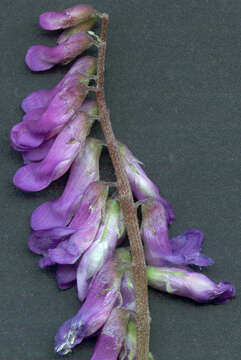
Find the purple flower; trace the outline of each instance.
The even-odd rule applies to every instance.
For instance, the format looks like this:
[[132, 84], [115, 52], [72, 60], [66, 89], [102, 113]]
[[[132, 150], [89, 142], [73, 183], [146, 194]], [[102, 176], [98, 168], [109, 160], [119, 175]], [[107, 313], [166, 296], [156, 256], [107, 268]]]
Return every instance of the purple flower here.
[[127, 326], [129, 315], [126, 311], [117, 308], [113, 309], [103, 328], [102, 329], [97, 341], [97, 343], [95, 347], [93, 357], [92, 355], [91, 360], [117, 360], [122, 347], [123, 342], [127, 332]]
[[77, 261], [75, 264], [59, 264], [57, 265], [56, 274], [57, 282], [58, 286], [61, 290], [65, 290], [71, 287], [75, 284], [76, 280], [76, 274], [78, 263]]
[[94, 242], [90, 247], [85, 253], [81, 259], [79, 265], [77, 269], [77, 286], [79, 299], [82, 301], [84, 300], [87, 294], [88, 290], [88, 280], [92, 278], [100, 269], [107, 260], [112, 257], [114, 249], [117, 245], [118, 239], [122, 237], [124, 230], [123, 216], [120, 208], [120, 204], [118, 199], [109, 199], [107, 203], [105, 215], [104, 222], [100, 227]]
[[142, 218], [141, 233], [144, 244], [145, 255], [147, 264], [154, 266], [163, 266], [168, 264], [177, 265], [183, 265], [194, 264], [200, 266], [206, 266], [214, 264], [213, 260], [200, 253], [201, 251], [201, 244], [203, 239], [203, 235], [200, 231], [193, 229], [185, 232], [179, 236], [170, 240], [168, 237], [168, 223], [165, 208], [160, 200], [148, 199], [142, 204]]
[[93, 38], [84, 32], [80, 32], [70, 36], [67, 40], [60, 44], [54, 47], [50, 47], [41, 45], [34, 45], [29, 48], [25, 57], [25, 61], [29, 68], [33, 71], [42, 71], [50, 69], [59, 63], [66, 64], [72, 61], [76, 57], [84, 51], [94, 44]]
[[57, 137], [49, 151], [48, 154], [42, 161], [28, 164], [18, 170], [13, 179], [14, 184], [19, 188], [25, 191], [38, 191], [45, 188], [53, 181], [59, 178], [68, 170], [78, 153], [83, 149], [86, 137], [88, 134], [91, 124], [87, 114], [81, 111], [72, 121], [68, 123]]
[[77, 60], [63, 78], [57, 85], [57, 86], [51, 89], [39, 90], [32, 93], [25, 98], [22, 102], [22, 107], [23, 111], [28, 112], [34, 109], [41, 108], [46, 108], [60, 89], [61, 89], [63, 85], [70, 75], [74, 75], [78, 74], [86, 76], [88, 79], [88, 76], [96, 72], [96, 58], [89, 56], [84, 56]]
[[190, 271], [184, 268], [172, 267], [153, 267], [147, 266], [147, 276], [149, 285], [159, 290], [172, 294], [189, 298], [197, 302], [204, 303], [222, 304], [224, 303], [235, 295], [235, 288], [231, 283], [223, 281], [217, 284], [204, 275], [200, 273]]
[[38, 147], [28, 151], [23, 151], [22, 153], [23, 159], [25, 164], [29, 164], [28, 163], [42, 160], [46, 157], [54, 142], [56, 138], [55, 137], [48, 140], [47, 140], [40, 145]]
[[[133, 275], [131, 269], [132, 268], [130, 268], [125, 271], [121, 284], [121, 288], [120, 289], [122, 297], [122, 308], [128, 311], [136, 312], [136, 305], [135, 290], [134, 286]], [[130, 264], [131, 266], [131, 261]]]
[[91, 183], [99, 180], [99, 159], [102, 148], [102, 145], [100, 141], [93, 138], [87, 138], [85, 145], [84, 150], [78, 154], [73, 163], [71, 168], [69, 177], [63, 194], [57, 199], [48, 201], [42, 204], [36, 209], [33, 212], [31, 218], [31, 226], [34, 230], [38, 230], [52, 228], [59, 226], [64, 226], [68, 224], [78, 207], [82, 196], [84, 192], [89, 185]]
[[113, 307], [120, 301], [120, 296], [119, 292], [122, 273], [120, 269], [119, 262], [115, 259], [108, 261], [97, 274], [92, 282], [87, 298], [79, 311], [74, 317], [66, 321], [58, 330], [55, 340], [55, 351], [62, 355], [69, 353], [73, 347], [82, 342], [83, 339], [97, 332], [105, 323], [109, 317]]
[[68, 28], [76, 25], [88, 19], [95, 14], [95, 10], [91, 6], [82, 4], [81, 5], [77, 5], [71, 8], [66, 9], [61, 12], [47, 12], [40, 15], [39, 22], [40, 26], [44, 29], [49, 30], [55, 30]]
[[[34, 109], [26, 114], [25, 120], [14, 126], [11, 132], [10, 139], [12, 147], [19, 151], [23, 151], [30, 150], [39, 146], [44, 141], [54, 136], [59, 133], [66, 123], [70, 121], [79, 111], [82, 104], [88, 92], [88, 87], [80, 81], [79, 73], [68, 76], [68, 77], [52, 100], [47, 108]], [[30, 119], [30, 117], [34, 112], [34, 117]]]
[[172, 223], [175, 217], [173, 210], [169, 203], [165, 199], [160, 196], [159, 191], [157, 187], [148, 177], [140, 165], [140, 163], [134, 156], [128, 148], [123, 144], [119, 142], [119, 147], [123, 162], [124, 167], [128, 177], [129, 183], [130, 181], [131, 188], [137, 200], [143, 200], [147, 198], [152, 197], [161, 201], [164, 207], [167, 214], [168, 224]]
[[64, 31], [62, 33], [57, 40], [57, 43], [60, 44], [67, 40], [69, 37], [76, 33], [81, 32], [86, 32], [92, 28], [93, 26], [97, 21], [97, 16], [93, 15], [91, 17], [84, 21], [76, 25], [75, 26]]
[[79, 258], [90, 246], [94, 240], [103, 218], [107, 195], [108, 195], [108, 186], [101, 182], [96, 182], [89, 185], [84, 194], [80, 202], [79, 208], [70, 224], [70, 227], [78, 230], [66, 240], [59, 243], [57, 247], [48, 251], [48, 254], [54, 263], [65, 264], [74, 264]]

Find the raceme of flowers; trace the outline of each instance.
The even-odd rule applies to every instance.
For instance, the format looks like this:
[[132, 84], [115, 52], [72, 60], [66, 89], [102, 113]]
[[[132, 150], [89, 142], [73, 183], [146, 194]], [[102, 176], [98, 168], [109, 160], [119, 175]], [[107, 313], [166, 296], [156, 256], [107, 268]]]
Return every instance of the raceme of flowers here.
[[[13, 179], [14, 184], [24, 191], [40, 191], [69, 171], [68, 179], [63, 193], [59, 198], [45, 202], [33, 211], [31, 218], [32, 233], [29, 238], [28, 244], [31, 251], [41, 256], [39, 263], [40, 267], [56, 266], [57, 283], [60, 289], [66, 289], [75, 286], [82, 305], [78, 313], [61, 325], [55, 339], [55, 351], [61, 355], [69, 353], [71, 349], [88, 337], [94, 335], [99, 336], [91, 360], [135, 360], [136, 353], [135, 294], [131, 266], [131, 255], [128, 247], [120, 247], [125, 235], [125, 226], [118, 196], [109, 196], [109, 183], [100, 180], [98, 165], [104, 143], [89, 136], [93, 122], [98, 118], [98, 110], [96, 101], [87, 97], [90, 90], [89, 82], [96, 77], [96, 58], [86, 55], [77, 59], [61, 81], [54, 88], [35, 91], [23, 100], [22, 108], [25, 113], [23, 120], [14, 126], [11, 131], [10, 141], [13, 148], [22, 153], [24, 164], [16, 173]], [[201, 252], [203, 233], [196, 229], [190, 229], [173, 238], [169, 238], [168, 228], [174, 219], [174, 212], [169, 203], [160, 195], [157, 187], [148, 177], [142, 168], [140, 163], [123, 143], [118, 143], [124, 167], [128, 177], [133, 194], [142, 210], [141, 232], [147, 265], [147, 276], [149, 285], [161, 291], [189, 298], [200, 303], [222, 304], [234, 296], [234, 286], [230, 283], [222, 281], [217, 284], [201, 273], [193, 270], [192, 265], [202, 267], [211, 265], [215, 262]], [[54, 48], [40, 45], [30, 47], [26, 56], [26, 62], [29, 68], [34, 71], [48, 70], [58, 64], [67, 64], [91, 46], [99, 46], [94, 35], [88, 32], [96, 22], [99, 15], [90, 5], [79, 5], [61, 12], [50, 12], [42, 14], [39, 22], [41, 27], [48, 30], [64, 29]]]

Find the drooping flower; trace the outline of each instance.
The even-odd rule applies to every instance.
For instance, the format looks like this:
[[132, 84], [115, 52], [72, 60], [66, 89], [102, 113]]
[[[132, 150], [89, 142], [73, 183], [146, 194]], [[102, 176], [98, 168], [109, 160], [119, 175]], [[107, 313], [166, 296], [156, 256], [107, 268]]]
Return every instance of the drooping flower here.
[[83, 301], [87, 294], [88, 290], [88, 282], [100, 269], [107, 260], [112, 257], [114, 250], [117, 245], [118, 239], [122, 237], [124, 230], [123, 216], [121, 211], [119, 199], [109, 199], [107, 202], [105, 217], [104, 223], [100, 227], [94, 242], [93, 243], [83, 256], [80, 261], [77, 270], [77, 286], [79, 299]]
[[44, 29], [49, 30], [54, 30], [63, 29], [67, 28], [72, 27], [86, 20], [95, 15], [95, 11], [90, 5], [80, 4], [82, 5], [77, 5], [71, 8], [66, 9], [61, 12], [47, 12], [40, 15], [39, 22], [40, 26]]
[[67, 225], [78, 208], [81, 198], [84, 192], [89, 185], [91, 183], [99, 180], [99, 159], [102, 148], [102, 143], [94, 138], [87, 138], [83, 152], [80, 152], [75, 159], [71, 168], [69, 177], [63, 193], [58, 199], [45, 202], [33, 211], [31, 218], [31, 227], [35, 230], [39, 230], [57, 227]]
[[44, 159], [47, 155], [53, 144], [56, 138], [54, 137], [50, 139], [45, 141], [36, 148], [33, 149], [28, 151], [23, 151], [22, 154], [24, 162], [24, 164], [27, 164], [31, 162], [40, 161]]
[[96, 15], [92, 15], [91, 17], [84, 21], [83, 21], [76, 25], [62, 32], [62, 33], [57, 40], [57, 43], [60, 44], [67, 40], [69, 37], [76, 33], [81, 32], [86, 32], [92, 28], [93, 26], [97, 21], [97, 17]]
[[[26, 119], [13, 127], [11, 132], [10, 139], [11, 144], [14, 149], [20, 151], [26, 151], [37, 147], [45, 141], [59, 133], [63, 129], [64, 125], [68, 122], [78, 113], [85, 98], [88, 92], [88, 88], [83, 81], [81, 82], [81, 78], [79, 74], [73, 74], [68, 77], [54, 97], [47, 108], [34, 109], [26, 114], [27, 120]], [[29, 118], [34, 114], [34, 118]]]
[[83, 339], [97, 332], [106, 322], [109, 317], [112, 310], [121, 300], [119, 291], [122, 274], [122, 270], [120, 268], [119, 263], [115, 258], [108, 261], [97, 274], [92, 282], [87, 298], [79, 311], [74, 317], [66, 321], [58, 330], [55, 340], [55, 351], [61, 355], [64, 355], [70, 352], [73, 347], [82, 342]]
[[217, 284], [201, 273], [193, 272], [181, 267], [153, 267], [147, 266], [147, 276], [149, 285], [159, 290], [172, 294], [189, 298], [197, 302], [204, 303], [222, 304], [233, 297], [235, 294], [235, 288], [231, 283], [223, 281]]
[[103, 328], [102, 329], [97, 341], [91, 360], [117, 360], [122, 347], [123, 342], [127, 332], [127, 327], [129, 315], [125, 310], [116, 308], [112, 310], [112, 311]]
[[[32, 93], [25, 98], [22, 102], [21, 106], [24, 112], [28, 112], [35, 109], [40, 108], [46, 108], [57, 93], [62, 87], [64, 83], [70, 75], [75, 75], [80, 74], [84, 75], [88, 78], [88, 77], [96, 72], [96, 58], [89, 56], [85, 56], [80, 58], [74, 63], [70, 69], [63, 78], [54, 88], [50, 89], [39, 90]], [[84, 79], [80, 78], [80, 79], [88, 84]]]
[[164, 266], [168, 264], [177, 265], [183, 265], [194, 264], [200, 266], [206, 266], [214, 264], [213, 260], [201, 253], [201, 244], [203, 239], [203, 235], [199, 230], [192, 229], [185, 232], [179, 236], [169, 240], [168, 233], [168, 222], [165, 208], [160, 200], [150, 199], [146, 199], [141, 206], [142, 210], [142, 216], [141, 233], [144, 244], [145, 256], [147, 264], [154, 266]]
[[40, 266], [43, 267], [49, 266], [57, 263], [64, 264], [74, 264], [83, 253], [84, 253], [94, 240], [99, 227], [104, 216], [105, 205], [108, 192], [108, 186], [101, 182], [94, 182], [89, 185], [82, 196], [79, 207], [74, 217], [68, 227], [64, 226], [45, 230], [33, 231], [30, 236], [28, 244], [31, 251], [35, 253], [43, 255], [43, 257], [40, 261]]
[[25, 57], [25, 61], [29, 68], [33, 71], [42, 71], [50, 69], [57, 64], [67, 64], [87, 49], [94, 44], [94, 39], [85, 32], [78, 32], [78, 33], [71, 35], [67, 40], [60, 44], [54, 47], [50, 47], [41, 45], [34, 45], [29, 48]]
[[80, 257], [91, 245], [95, 239], [99, 227], [104, 218], [104, 215], [106, 200], [108, 193], [108, 186], [101, 182], [96, 182], [90, 184], [86, 190], [80, 202], [79, 208], [70, 224], [70, 227], [78, 230], [66, 240], [59, 243], [57, 247], [48, 251], [48, 254], [52, 261], [59, 264], [74, 264]]
[[159, 191], [157, 187], [148, 177], [142, 168], [139, 161], [138, 161], [127, 147], [127, 146], [119, 142], [120, 153], [122, 157], [123, 164], [129, 180], [131, 188], [137, 200], [143, 200], [150, 197], [160, 200], [165, 208], [166, 214], [167, 214], [168, 224], [172, 223], [175, 217], [173, 210], [167, 200], [160, 196]]
[[57, 137], [47, 155], [42, 161], [29, 163], [18, 170], [13, 179], [14, 184], [19, 188], [25, 191], [38, 191], [45, 188], [53, 181], [59, 178], [68, 171], [77, 154], [83, 150], [86, 137], [88, 134], [92, 124], [86, 113], [80, 112], [72, 121], [68, 123]]

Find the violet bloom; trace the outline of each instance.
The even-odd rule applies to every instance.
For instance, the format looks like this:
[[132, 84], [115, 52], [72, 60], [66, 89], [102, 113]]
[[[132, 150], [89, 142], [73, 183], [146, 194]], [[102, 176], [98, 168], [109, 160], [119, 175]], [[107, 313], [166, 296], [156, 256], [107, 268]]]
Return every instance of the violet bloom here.
[[81, 199], [79, 207], [73, 219], [68, 227], [58, 227], [50, 229], [35, 231], [31, 233], [28, 243], [30, 250], [37, 254], [40, 254], [44, 256], [40, 261], [40, 266], [44, 267], [52, 265], [56, 263], [71, 264], [75, 263], [83, 252], [90, 246], [95, 237], [101, 222], [105, 208], [106, 200], [108, 193], [108, 188], [103, 182], [95, 182], [90, 184], [84, 193]]
[[88, 290], [88, 282], [100, 269], [107, 260], [113, 256], [113, 252], [117, 245], [118, 239], [122, 237], [124, 230], [124, 226], [123, 217], [120, 206], [120, 203], [118, 199], [109, 199], [107, 202], [106, 211], [105, 215], [104, 222], [100, 227], [94, 242], [90, 247], [85, 253], [81, 259], [77, 271], [77, 286], [79, 299], [82, 301], [84, 300], [87, 294]]
[[80, 202], [79, 208], [70, 224], [70, 228], [79, 229], [67, 240], [63, 241], [54, 249], [49, 249], [48, 254], [52, 261], [59, 264], [71, 264], [75, 263], [86, 250], [90, 247], [96, 236], [98, 230], [103, 218], [105, 209], [106, 200], [108, 193], [108, 186], [101, 182], [96, 182], [89, 185], [84, 194]]
[[205, 303], [222, 304], [233, 297], [235, 294], [235, 288], [231, 283], [223, 281], [217, 284], [204, 275], [200, 273], [190, 271], [184, 268], [172, 267], [153, 267], [147, 266], [147, 276], [149, 285], [159, 290], [172, 294], [189, 298], [200, 303]]
[[54, 137], [44, 142], [36, 148], [28, 151], [23, 151], [22, 154], [24, 162], [24, 164], [27, 164], [31, 162], [41, 161], [42, 160], [46, 157], [54, 142], [56, 138]]
[[60, 89], [61, 89], [63, 85], [70, 75], [74, 75], [81, 74], [86, 76], [86, 80], [79, 78], [88, 86], [88, 77], [96, 72], [96, 58], [89, 56], [84, 56], [77, 60], [63, 78], [54, 88], [50, 89], [39, 90], [34, 92], [29, 95], [23, 100], [21, 105], [24, 112], [28, 112], [35, 109], [40, 108], [46, 108]]
[[103, 328], [102, 329], [97, 341], [91, 360], [117, 360], [122, 347], [122, 345], [127, 333], [127, 326], [129, 315], [127, 312], [121, 309], [116, 308], [112, 310], [112, 311]]
[[[80, 81], [80, 74], [73, 74], [68, 77], [54, 97], [47, 108], [34, 109], [26, 114], [25, 120], [14, 126], [12, 129], [10, 137], [11, 144], [13, 148], [19, 151], [23, 151], [30, 150], [39, 146], [40, 144], [59, 133], [66, 123], [70, 121], [78, 112], [88, 92], [88, 87]], [[37, 116], [31, 119], [30, 116], [34, 113]]]
[[[131, 317], [128, 323], [127, 335], [125, 336], [123, 346], [121, 353], [119, 357], [119, 360], [136, 360], [136, 322], [134, 318], [132, 317]], [[149, 353], [148, 356], [148, 360], [154, 360], [154, 359], [151, 353]]]
[[148, 199], [142, 204], [142, 218], [141, 233], [144, 244], [145, 256], [147, 264], [154, 266], [163, 266], [168, 264], [177, 265], [183, 265], [194, 264], [200, 266], [206, 266], [214, 264], [213, 260], [202, 254], [201, 253], [201, 244], [203, 239], [203, 235], [199, 230], [192, 229], [185, 232], [179, 236], [169, 240], [168, 235], [168, 222], [165, 208], [160, 200]]
[[72, 121], [68, 123], [62, 131], [57, 137], [50, 149], [48, 154], [42, 161], [28, 164], [18, 170], [13, 179], [14, 184], [19, 188], [25, 191], [38, 191], [45, 188], [53, 181], [59, 178], [67, 172], [78, 153], [83, 149], [86, 137], [88, 134], [91, 124], [87, 114], [81, 111]]
[[100, 141], [93, 138], [87, 138], [83, 152], [80, 152], [75, 159], [71, 167], [69, 177], [63, 193], [58, 199], [45, 202], [33, 211], [31, 218], [31, 227], [35, 230], [39, 230], [52, 228], [60, 226], [64, 226], [68, 224], [76, 211], [79, 205], [82, 196], [84, 192], [89, 185], [91, 183], [99, 180], [99, 159], [102, 148], [102, 144]]
[[82, 5], [77, 5], [71, 8], [66, 9], [61, 12], [47, 12], [40, 15], [39, 22], [40, 26], [44, 29], [49, 30], [55, 30], [68, 28], [76, 25], [88, 19], [96, 13], [92, 7], [88, 5], [80, 4]]
[[98, 273], [93, 280], [87, 297], [79, 312], [72, 318], [66, 321], [58, 330], [55, 340], [55, 351], [61, 355], [64, 355], [70, 352], [73, 347], [82, 342], [83, 339], [97, 332], [105, 323], [109, 317], [113, 307], [120, 302], [120, 296], [119, 292], [122, 273], [119, 267], [119, 263], [115, 258], [107, 262]]
[[158, 188], [148, 177], [140, 165], [140, 163], [134, 156], [128, 148], [124, 144], [119, 142], [119, 146], [121, 155], [122, 156], [123, 164], [129, 180], [131, 188], [137, 200], [143, 200], [150, 197], [160, 200], [165, 208], [167, 215], [168, 223], [171, 224], [175, 218], [173, 210], [167, 200], [160, 196]]
[[57, 64], [67, 64], [87, 49], [94, 44], [93, 38], [84, 32], [80, 32], [70, 36], [66, 41], [54, 47], [50, 47], [41, 45], [34, 45], [29, 48], [25, 57], [25, 61], [29, 68], [33, 71], [42, 71], [50, 69]]
[[67, 40], [68, 39], [74, 34], [80, 32], [86, 32], [92, 28], [93, 26], [97, 21], [97, 17], [96, 15], [92, 15], [91, 17], [86, 20], [81, 22], [73, 27], [66, 30], [62, 32], [62, 33], [57, 40], [57, 43], [60, 44]]
[[56, 277], [58, 286], [61, 290], [65, 290], [70, 288], [75, 284], [76, 280], [76, 274], [78, 263], [77, 261], [75, 264], [58, 264], [56, 270]]

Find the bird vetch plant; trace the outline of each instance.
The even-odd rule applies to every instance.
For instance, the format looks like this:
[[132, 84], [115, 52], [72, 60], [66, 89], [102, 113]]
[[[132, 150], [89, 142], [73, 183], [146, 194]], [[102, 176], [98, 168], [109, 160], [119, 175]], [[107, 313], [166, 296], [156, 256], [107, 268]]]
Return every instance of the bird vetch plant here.
[[[104, 91], [104, 71], [108, 15], [99, 13], [88, 5], [78, 5], [60, 12], [47, 12], [40, 16], [39, 25], [46, 30], [64, 30], [57, 40], [56, 47], [36, 45], [29, 48], [25, 60], [31, 71], [42, 71], [50, 69], [56, 65], [69, 63], [92, 45], [98, 48], [97, 58], [86, 55], [76, 60], [65, 76], [54, 88], [35, 91], [23, 100], [22, 108], [25, 113], [22, 121], [13, 127], [10, 137], [11, 146], [22, 153], [24, 164], [15, 174], [13, 181], [16, 186], [25, 191], [40, 191], [70, 170], [64, 193], [57, 199], [48, 201], [34, 210], [31, 219], [32, 232], [27, 243], [31, 251], [41, 256], [39, 267], [56, 266], [57, 284], [61, 290], [76, 286], [79, 298], [83, 303], [77, 314], [60, 326], [55, 339], [55, 351], [61, 355], [67, 354], [87, 337], [95, 335], [99, 337], [91, 360], [153, 360], [149, 347], [149, 332], [150, 322], [147, 285], [168, 293], [186, 297], [201, 303], [222, 304], [234, 296], [235, 291], [233, 284], [223, 281], [217, 284], [199, 272], [192, 269], [192, 264], [200, 267], [211, 265], [215, 262], [201, 252], [203, 233], [196, 229], [191, 229], [174, 238], [169, 239], [168, 228], [175, 218], [173, 208], [160, 194], [158, 188], [149, 178], [142, 168], [141, 164], [124, 144], [116, 140], [111, 125], [109, 112], [106, 105]], [[108, 183], [99, 178], [99, 159], [104, 143], [89, 136], [94, 120], [100, 121], [116, 176], [116, 183]], [[101, 23], [101, 35], [96, 34], [90, 30], [99, 19]], [[130, 248], [120, 246], [126, 232], [129, 238]], [[137, 206], [141, 207], [142, 218], [140, 230], [137, 215]], [[113, 196], [109, 196], [109, 187], [115, 187], [117, 191]], [[90, 91], [95, 92], [96, 100], [88, 97]], [[89, 86], [94, 79], [96, 86]]]

